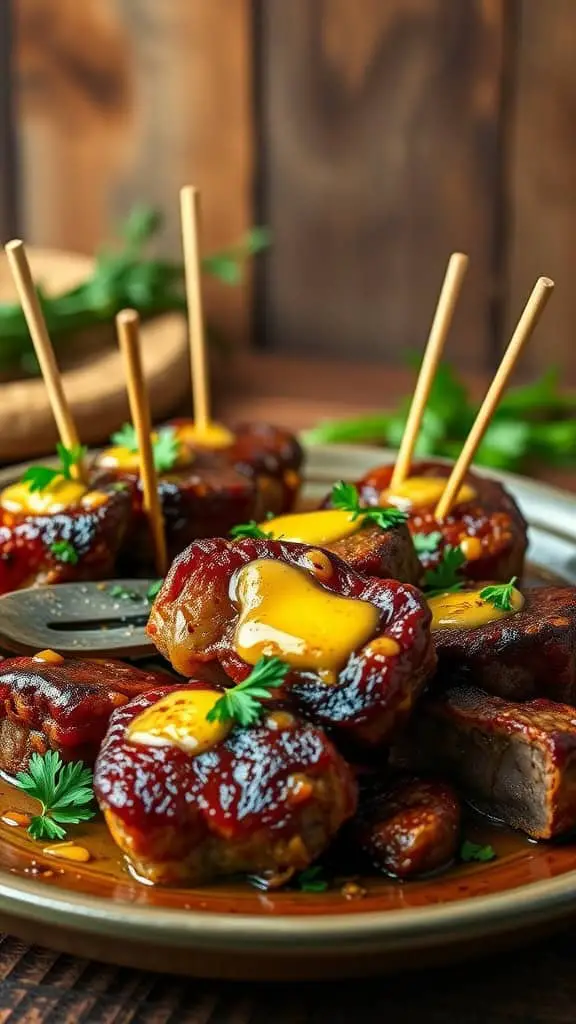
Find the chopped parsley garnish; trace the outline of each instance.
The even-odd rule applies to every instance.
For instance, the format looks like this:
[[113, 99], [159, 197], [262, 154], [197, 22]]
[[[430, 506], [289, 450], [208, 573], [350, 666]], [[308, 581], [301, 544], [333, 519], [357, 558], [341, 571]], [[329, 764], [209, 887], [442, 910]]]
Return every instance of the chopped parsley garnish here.
[[431, 554], [435, 553], [442, 539], [442, 533], [439, 531], [434, 531], [428, 534], [421, 533], [413, 534], [412, 538], [417, 555], [426, 554]]
[[68, 449], [58, 441], [56, 448], [60, 465], [56, 468], [45, 466], [31, 466], [26, 470], [21, 479], [22, 483], [28, 484], [28, 488], [31, 493], [44, 491], [48, 487], [58, 478], [73, 480], [73, 469], [81, 463], [87, 452], [87, 448], [81, 445]]
[[[179, 456], [180, 446], [176, 436], [175, 427], [165, 427], [152, 437], [153, 456], [155, 468], [159, 472], [167, 472], [175, 466]], [[114, 445], [125, 448], [132, 453], [138, 453], [138, 442], [135, 428], [131, 423], [126, 423], [110, 438]]]
[[111, 597], [123, 600], [138, 601], [143, 600], [143, 596], [133, 589], [127, 588], [119, 584], [115, 584], [110, 589], [109, 593]]
[[233, 720], [242, 726], [249, 726], [257, 722], [263, 711], [262, 701], [270, 696], [270, 690], [281, 687], [289, 671], [289, 666], [278, 657], [262, 657], [245, 680], [225, 692], [206, 716], [207, 720], [225, 722]]
[[231, 537], [234, 539], [252, 538], [259, 539], [272, 539], [272, 534], [264, 532], [255, 521], [251, 519], [251, 521], [234, 526], [229, 532]]
[[354, 484], [340, 481], [334, 484], [331, 494], [332, 508], [352, 513], [352, 520], [362, 518], [362, 525], [373, 523], [383, 530], [405, 523], [408, 517], [407, 513], [394, 507], [375, 507], [365, 508], [360, 505], [358, 490]]
[[442, 559], [436, 567], [427, 570], [424, 575], [424, 582], [423, 586], [428, 598], [439, 594], [458, 591], [462, 589], [465, 581], [459, 576], [459, 571], [466, 561], [465, 557], [460, 547], [447, 546], [443, 552]]
[[164, 582], [164, 579], [161, 578], [151, 583], [146, 592], [146, 596], [149, 602], [153, 602], [161, 589]]
[[90, 820], [96, 813], [92, 804], [94, 799], [92, 772], [81, 762], [72, 762], [64, 765], [57, 751], [49, 751], [42, 755], [36, 752], [31, 756], [27, 772], [21, 772], [16, 775], [15, 782], [17, 786], [41, 804], [41, 813], [32, 817], [28, 830], [33, 839], [63, 839], [67, 833], [64, 826]]
[[296, 883], [301, 891], [306, 892], [323, 892], [327, 890], [329, 884], [324, 875], [324, 868], [320, 865], [314, 865], [297, 874]]
[[79, 559], [79, 555], [75, 547], [70, 541], [64, 540], [54, 542], [50, 546], [50, 551], [58, 561], [69, 564], [74, 565], [78, 564]]
[[481, 599], [490, 603], [499, 610], [508, 611], [512, 609], [513, 590], [517, 581], [517, 576], [515, 576], [506, 584], [496, 584], [487, 586], [481, 590], [479, 595]]
[[460, 851], [460, 860], [466, 863], [475, 861], [480, 862], [488, 862], [495, 859], [497, 855], [493, 847], [489, 844], [484, 845], [475, 843], [466, 839], [462, 844]]

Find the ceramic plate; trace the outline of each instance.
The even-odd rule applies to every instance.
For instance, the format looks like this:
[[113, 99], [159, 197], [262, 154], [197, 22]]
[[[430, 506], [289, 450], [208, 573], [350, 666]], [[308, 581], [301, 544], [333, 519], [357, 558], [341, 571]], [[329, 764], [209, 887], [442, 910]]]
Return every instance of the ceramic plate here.
[[[468, 836], [484, 841], [487, 834], [499, 855], [492, 863], [463, 866], [452, 873], [402, 885], [385, 879], [367, 881], [364, 896], [346, 900], [338, 883], [326, 893], [261, 892], [246, 885], [213, 885], [192, 890], [158, 889], [141, 885], [126, 873], [101, 824], [90, 823], [85, 834], [95, 858], [87, 865], [61, 867], [18, 829], [0, 825], [0, 927], [24, 939], [76, 954], [133, 966], [198, 975], [243, 978], [319, 978], [389, 971], [453, 959], [531, 938], [535, 933], [552, 929], [576, 912], [576, 845], [534, 844], [488, 824], [470, 821]], [[539, 573], [576, 583], [576, 497], [517, 477], [495, 474], [514, 492], [530, 525], [530, 561]], [[312, 501], [323, 496], [336, 478], [355, 478], [391, 454], [369, 448], [319, 447], [310, 451], [306, 496]], [[14, 790], [0, 786], [0, 814], [15, 806]], [[19, 472], [14, 470], [0, 474], [0, 485]]]

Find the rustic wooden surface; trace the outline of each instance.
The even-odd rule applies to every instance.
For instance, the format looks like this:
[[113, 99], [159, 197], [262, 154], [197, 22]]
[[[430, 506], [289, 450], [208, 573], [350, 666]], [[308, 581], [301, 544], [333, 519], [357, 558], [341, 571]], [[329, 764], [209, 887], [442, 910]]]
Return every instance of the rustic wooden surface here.
[[361, 1020], [365, 1024], [414, 1024], [421, 1021], [430, 1024], [574, 1024], [576, 999], [576, 978], [573, 968], [576, 945], [576, 935], [572, 932], [525, 950], [468, 965], [384, 979], [316, 984], [262, 985], [182, 979], [99, 964], [28, 947], [8, 936], [0, 937], [0, 1022], [8, 1024], [349, 1024]]

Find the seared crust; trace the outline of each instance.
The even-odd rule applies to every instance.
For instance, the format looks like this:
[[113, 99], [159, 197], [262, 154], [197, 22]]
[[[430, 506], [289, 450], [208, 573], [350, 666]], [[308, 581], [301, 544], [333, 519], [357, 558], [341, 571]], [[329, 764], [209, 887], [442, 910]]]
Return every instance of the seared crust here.
[[542, 699], [519, 704], [508, 702], [471, 687], [453, 689], [442, 695], [424, 700], [414, 716], [395, 756], [397, 761], [410, 764], [416, 771], [430, 769], [447, 775], [479, 809], [536, 839], [546, 839], [572, 832], [576, 827], [576, 711], [569, 706]]
[[387, 874], [403, 879], [428, 873], [446, 867], [453, 861], [459, 846], [461, 815], [460, 801], [454, 789], [446, 783], [435, 780], [414, 778], [398, 778], [387, 783], [381, 781], [366, 794], [361, 793], [358, 812], [352, 823], [352, 832], [374, 866]]
[[355, 533], [338, 541], [325, 545], [324, 549], [335, 553], [356, 571], [362, 574], [418, 585], [422, 574], [422, 568], [415, 551], [409, 531], [405, 524], [384, 531], [374, 524], [368, 524]]
[[[79, 507], [55, 514], [29, 515], [12, 513], [0, 508], [0, 594], [30, 586], [81, 580], [105, 579], [113, 575], [117, 554], [125, 535], [130, 514], [130, 495], [117, 490], [109, 481], [97, 487], [106, 494], [106, 501], [90, 509]], [[72, 545], [77, 556], [77, 562], [63, 561], [52, 549], [53, 544], [64, 541]]]
[[[239, 657], [234, 647], [234, 634], [239, 615], [229, 596], [231, 578], [238, 569], [256, 559], [273, 558], [316, 574], [320, 556], [322, 585], [330, 592], [372, 603], [380, 615], [375, 635], [364, 647], [350, 655], [335, 684], [327, 685], [315, 673], [292, 671], [285, 682], [291, 696], [308, 716], [322, 725], [337, 729], [340, 736], [363, 747], [381, 747], [400, 729], [437, 664], [429, 629], [431, 614], [420, 592], [408, 584], [359, 576], [336, 555], [301, 544], [249, 539], [234, 542], [216, 538], [193, 543], [174, 563], [151, 611], [148, 632], [159, 650], [183, 676], [197, 671], [200, 663], [218, 660], [230, 678], [240, 683], [253, 668]], [[392, 645], [395, 654], [381, 650]]]
[[504, 618], [473, 629], [444, 629], [433, 633], [438, 659], [437, 683], [442, 687], [459, 681], [473, 685], [508, 700], [523, 701], [541, 697], [574, 705], [576, 701], [576, 589], [571, 587], [550, 587], [524, 590], [525, 602], [522, 610]]
[[32, 752], [44, 753], [49, 749], [58, 751], [64, 761], [82, 760], [89, 765], [94, 762], [113, 710], [126, 703], [133, 697], [166, 682], [166, 673], [140, 670], [118, 661], [87, 661], [71, 659], [56, 663], [21, 657], [0, 661], [0, 769], [10, 774], [26, 769]]
[[[473, 501], [456, 505], [444, 521], [434, 519], [433, 508], [420, 508], [409, 515], [408, 526], [412, 534], [427, 534], [438, 531], [442, 533], [442, 540], [435, 551], [421, 555], [422, 566], [426, 569], [437, 565], [446, 546], [458, 546], [465, 537], [477, 538], [481, 543], [480, 557], [469, 559], [463, 568], [464, 575], [473, 580], [490, 580], [506, 582], [514, 575], [522, 576], [527, 542], [527, 524], [512, 496], [497, 481], [469, 472], [464, 479], [476, 490], [477, 496]], [[362, 503], [371, 506], [380, 504], [380, 494], [389, 487], [393, 470], [393, 465], [374, 468], [357, 483]], [[411, 475], [448, 477], [452, 467], [436, 461], [413, 462]]]
[[[205, 753], [194, 757], [172, 746], [150, 748], [127, 741], [125, 731], [132, 720], [168, 692], [165, 687], [147, 693], [114, 713], [95, 768], [95, 792], [113, 837], [140, 876], [152, 882], [196, 884], [212, 877], [238, 873], [289, 875], [321, 855], [343, 822], [355, 812], [356, 789], [351, 771], [321, 730], [285, 712], [267, 715], [251, 729], [234, 728], [227, 738]], [[204, 682], [189, 684], [178, 689], [207, 688]]]

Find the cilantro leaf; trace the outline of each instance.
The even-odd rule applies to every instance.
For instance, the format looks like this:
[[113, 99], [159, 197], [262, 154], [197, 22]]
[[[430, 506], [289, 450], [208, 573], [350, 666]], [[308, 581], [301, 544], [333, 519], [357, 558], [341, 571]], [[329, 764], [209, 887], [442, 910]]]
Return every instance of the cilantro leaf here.
[[487, 862], [495, 859], [497, 855], [494, 849], [490, 844], [484, 845], [475, 843], [466, 839], [462, 845], [460, 851], [460, 859], [465, 863], [474, 861], [483, 862]]
[[30, 493], [39, 492], [43, 491], [58, 478], [64, 478], [61, 470], [43, 466], [30, 466], [25, 472], [21, 478], [21, 482], [28, 485], [28, 489]]
[[412, 538], [417, 554], [431, 554], [435, 553], [442, 539], [442, 533], [439, 531], [434, 531], [428, 534], [421, 533], [413, 534]]
[[109, 593], [111, 597], [123, 600], [138, 601], [143, 600], [142, 596], [136, 591], [125, 587], [119, 584], [115, 584], [110, 588]]
[[92, 772], [81, 762], [63, 763], [58, 752], [49, 750], [43, 756], [36, 752], [31, 756], [27, 772], [19, 772], [14, 779], [16, 785], [41, 804], [41, 813], [32, 818], [28, 830], [29, 834], [36, 839], [61, 839], [67, 834], [62, 824], [75, 824], [92, 818], [95, 812], [92, 806], [94, 795], [92, 787], [93, 779]]
[[448, 592], [461, 590], [464, 585], [464, 581], [458, 574], [466, 559], [460, 547], [447, 546], [443, 552], [442, 559], [436, 567], [427, 570], [424, 575], [424, 588], [427, 598]]
[[79, 465], [87, 454], [87, 450], [86, 446], [80, 445], [75, 446], [69, 449], [64, 446], [61, 442], [57, 442], [56, 449], [62, 468], [62, 475], [67, 479], [72, 479], [72, 471], [74, 467]]
[[261, 701], [270, 697], [269, 690], [282, 686], [290, 667], [278, 657], [262, 657], [245, 680], [225, 692], [206, 716], [207, 720], [225, 722], [233, 720], [242, 726], [252, 726], [260, 717], [263, 711]]
[[71, 542], [66, 540], [60, 540], [51, 544], [49, 549], [52, 555], [60, 562], [74, 565], [78, 565], [79, 557], [77, 550]]
[[334, 484], [331, 494], [331, 503], [333, 508], [351, 513], [353, 521], [361, 517], [362, 524], [375, 523], [380, 529], [385, 530], [403, 523], [408, 519], [407, 513], [395, 507], [373, 507], [365, 508], [361, 506], [357, 487], [353, 484], [340, 481]]
[[267, 533], [261, 529], [254, 519], [251, 521], [234, 526], [229, 532], [230, 536], [235, 539], [249, 538], [264, 539], [272, 539], [272, 533]]
[[[168, 471], [173, 468], [178, 459], [180, 448], [174, 427], [165, 427], [152, 436], [153, 457], [156, 470], [160, 473]], [[129, 423], [125, 423], [119, 430], [111, 436], [111, 440], [115, 446], [126, 448], [130, 453], [137, 453], [139, 449], [135, 427]]]
[[161, 578], [151, 583], [147, 590], [146, 595], [149, 602], [153, 602], [160, 591], [165, 580]]
[[479, 595], [481, 599], [490, 603], [499, 610], [508, 611], [512, 609], [512, 605], [513, 591], [518, 578], [515, 576], [506, 584], [499, 584], [489, 585], [481, 590]]
[[325, 892], [328, 888], [328, 882], [324, 876], [324, 868], [320, 865], [314, 865], [298, 873], [296, 878], [296, 882], [300, 890], [304, 892]]
[[111, 435], [111, 441], [116, 446], [126, 448], [129, 452], [136, 453], [138, 450], [138, 445], [136, 433], [134, 426], [130, 423], [124, 423], [118, 431]]

